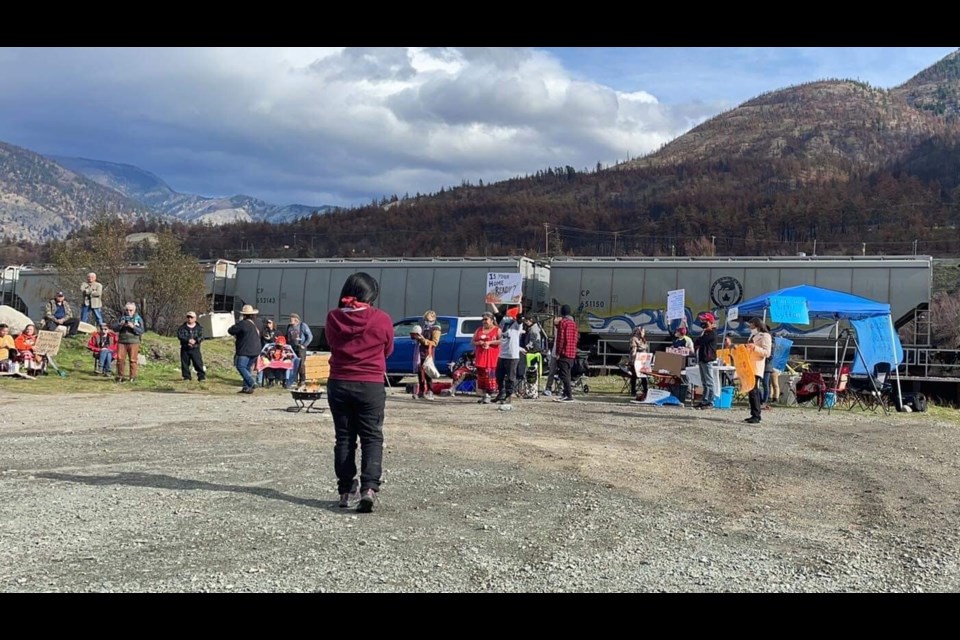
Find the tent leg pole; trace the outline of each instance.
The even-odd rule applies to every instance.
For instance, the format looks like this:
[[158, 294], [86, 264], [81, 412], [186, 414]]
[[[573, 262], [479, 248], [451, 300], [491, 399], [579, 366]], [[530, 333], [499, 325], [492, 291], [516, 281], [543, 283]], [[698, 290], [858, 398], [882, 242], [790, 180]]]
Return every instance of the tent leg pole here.
[[903, 411], [902, 400], [902, 392], [899, 373], [899, 364], [896, 362], [899, 354], [896, 353], [895, 329], [892, 322], [892, 315], [888, 315], [888, 319], [891, 331], [891, 348], [894, 372], [897, 387], [896, 404], [897, 411]]

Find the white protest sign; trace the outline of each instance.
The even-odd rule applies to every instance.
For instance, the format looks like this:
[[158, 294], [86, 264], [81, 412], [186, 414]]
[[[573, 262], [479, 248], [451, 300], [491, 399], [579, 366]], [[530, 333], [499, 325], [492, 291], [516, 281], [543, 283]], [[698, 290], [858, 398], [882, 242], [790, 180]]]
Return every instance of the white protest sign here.
[[33, 349], [34, 353], [42, 355], [54, 356], [58, 354], [62, 339], [63, 333], [59, 331], [49, 331], [39, 330], [36, 343]]
[[487, 276], [486, 302], [496, 304], [520, 304], [522, 300], [522, 274], [518, 273], [488, 273]]
[[728, 322], [736, 320], [738, 317], [738, 307], [731, 307], [727, 309], [727, 314], [726, 321]]
[[685, 289], [668, 291], [666, 319], [668, 320], [683, 319], [685, 315]]

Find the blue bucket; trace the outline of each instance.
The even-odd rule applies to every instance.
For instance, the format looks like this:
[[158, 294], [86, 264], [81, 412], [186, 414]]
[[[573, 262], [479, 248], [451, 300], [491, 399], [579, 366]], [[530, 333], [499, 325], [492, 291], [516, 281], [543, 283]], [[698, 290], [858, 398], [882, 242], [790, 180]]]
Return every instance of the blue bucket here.
[[836, 392], [829, 391], [824, 394], [823, 404], [823, 408], [832, 409], [836, 404]]
[[726, 386], [721, 388], [721, 393], [715, 397], [714, 403], [714, 407], [720, 409], [731, 409], [735, 390], [733, 386]]

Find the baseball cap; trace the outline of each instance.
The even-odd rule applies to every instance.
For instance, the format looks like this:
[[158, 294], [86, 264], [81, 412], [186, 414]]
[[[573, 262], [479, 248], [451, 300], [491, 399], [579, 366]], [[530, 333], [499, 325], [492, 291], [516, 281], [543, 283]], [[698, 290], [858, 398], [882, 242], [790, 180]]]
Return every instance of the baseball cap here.
[[715, 322], [716, 318], [713, 313], [709, 312], [704, 312], [699, 315], [699, 318], [703, 321], [711, 322]]
[[65, 295], [63, 291], [58, 291], [55, 296], [56, 297], [64, 297]]
[[187, 317], [191, 317], [196, 318], [197, 316], [196, 312], [190, 311], [186, 314]]

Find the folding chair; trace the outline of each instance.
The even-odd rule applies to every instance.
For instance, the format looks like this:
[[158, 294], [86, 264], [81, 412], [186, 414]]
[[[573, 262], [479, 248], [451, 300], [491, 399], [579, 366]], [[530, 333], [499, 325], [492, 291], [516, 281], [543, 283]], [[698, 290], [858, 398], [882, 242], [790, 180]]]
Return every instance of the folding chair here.
[[[834, 403], [830, 406], [826, 406], [828, 413], [835, 407], [843, 406], [852, 400], [849, 397], [848, 388], [851, 370], [850, 365], [842, 365], [839, 371], [839, 378], [831, 384], [825, 389], [824, 398], [826, 398], [826, 393], [834, 393]], [[820, 406], [821, 411], [827, 403], [823, 401]]]
[[889, 410], [887, 406], [891, 392], [891, 384], [887, 381], [893, 366], [889, 363], [882, 362], [875, 365], [872, 375], [864, 376], [851, 376], [850, 385], [853, 401], [849, 409], [859, 406], [864, 410], [876, 411], [878, 407], [883, 409], [884, 414], [888, 414]]
[[615, 373], [622, 381], [622, 386], [619, 391], [619, 393], [628, 393], [630, 389], [630, 385], [632, 377], [628, 366], [629, 358], [624, 356], [618, 364]]

